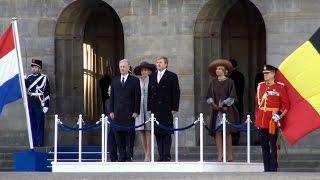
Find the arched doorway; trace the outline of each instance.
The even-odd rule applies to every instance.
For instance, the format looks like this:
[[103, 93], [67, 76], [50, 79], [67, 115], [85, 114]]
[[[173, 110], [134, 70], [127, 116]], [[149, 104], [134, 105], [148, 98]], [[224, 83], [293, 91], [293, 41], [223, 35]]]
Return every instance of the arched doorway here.
[[[101, 99], [101, 94], [98, 81], [106, 71], [106, 67], [109, 65], [115, 69], [119, 60], [124, 57], [123, 28], [120, 19], [114, 9], [102, 0], [79, 0], [72, 3], [63, 10], [57, 22], [55, 37], [55, 50], [56, 55], [55, 59], [56, 75], [56, 112], [73, 125], [78, 114], [83, 114], [84, 118], [87, 122], [95, 122], [101, 114], [103, 109]], [[88, 144], [95, 143], [93, 138], [87, 139]]]
[[[206, 115], [206, 119], [209, 120], [210, 116], [210, 111], [205, 99], [210, 80], [207, 70], [207, 66], [212, 60], [217, 58], [236, 59], [238, 63], [238, 70], [244, 74], [245, 80], [244, 105], [244, 114], [248, 113], [253, 115], [254, 111], [255, 83], [255, 75], [262, 67], [266, 60], [266, 38], [265, 25], [262, 17], [259, 11], [253, 3], [248, 0], [211, 0], [203, 7], [198, 16], [196, 21], [194, 42], [195, 54], [195, 113], [204, 112]], [[213, 140], [206, 136], [205, 144], [212, 144]]]

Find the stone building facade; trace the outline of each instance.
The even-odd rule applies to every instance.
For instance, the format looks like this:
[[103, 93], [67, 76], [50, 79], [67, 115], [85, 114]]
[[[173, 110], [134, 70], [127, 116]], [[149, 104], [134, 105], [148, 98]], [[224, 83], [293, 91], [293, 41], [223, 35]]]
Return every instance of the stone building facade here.
[[[43, 60], [44, 66], [43, 72], [49, 76], [52, 89], [51, 105], [46, 122], [46, 145], [52, 145], [53, 133], [53, 114], [59, 114], [64, 123], [75, 124], [78, 114], [83, 113], [89, 123], [96, 121], [101, 111], [100, 93], [97, 82], [104, 73], [107, 65], [117, 68], [117, 62], [123, 58], [129, 59], [133, 67], [143, 60], [154, 62], [157, 56], [169, 56], [169, 69], [177, 73], [179, 77], [181, 90], [181, 98], [179, 116], [181, 126], [187, 125], [193, 122], [200, 112], [204, 112], [207, 119], [209, 115], [209, 110], [205, 103], [205, 97], [210, 78], [207, 72], [207, 66], [212, 59], [219, 58], [234, 58], [238, 60], [239, 69], [244, 75], [246, 80], [245, 105], [245, 113], [253, 114], [253, 100], [255, 92], [254, 81], [255, 75], [265, 62], [275, 65], [279, 65], [283, 59], [310, 37], [320, 25], [320, 0], [141, 0], [0, 0], [0, 32], [2, 33], [9, 24], [12, 17], [17, 17], [20, 36], [21, 49], [26, 72], [30, 72], [29, 64], [32, 58], [38, 58]], [[7, 106], [0, 117], [0, 145], [27, 145], [26, 126], [23, 109], [22, 102], [18, 101]], [[180, 133], [180, 146], [194, 146], [198, 144], [198, 128]], [[316, 144], [320, 145], [319, 133], [315, 132], [297, 145]], [[96, 144], [99, 140], [99, 134], [89, 133], [86, 140], [86, 144]], [[61, 137], [64, 144], [72, 144], [77, 142], [76, 138], [70, 135]], [[206, 137], [206, 144], [212, 144], [212, 140]]]

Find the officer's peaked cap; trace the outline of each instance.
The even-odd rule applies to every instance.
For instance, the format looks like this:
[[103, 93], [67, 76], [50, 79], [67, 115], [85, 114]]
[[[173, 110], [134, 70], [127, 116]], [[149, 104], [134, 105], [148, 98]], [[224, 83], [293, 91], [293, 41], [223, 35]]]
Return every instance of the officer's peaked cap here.
[[36, 66], [42, 69], [42, 61], [37, 59], [32, 59], [31, 67], [34, 66]]

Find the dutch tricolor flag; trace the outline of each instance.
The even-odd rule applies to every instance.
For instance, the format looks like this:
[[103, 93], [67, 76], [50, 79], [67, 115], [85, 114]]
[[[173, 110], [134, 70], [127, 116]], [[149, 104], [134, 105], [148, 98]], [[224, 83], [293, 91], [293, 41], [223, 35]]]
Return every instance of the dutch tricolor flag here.
[[30, 149], [33, 149], [33, 144], [31, 128], [27, 99], [25, 83], [23, 77], [24, 75], [22, 66], [21, 57], [19, 38], [17, 25], [17, 21], [14, 17], [12, 23], [9, 27], [3, 34], [0, 38], [0, 116], [4, 106], [9, 103], [17, 100], [23, 98], [25, 113], [27, 122], [28, 134]]
[[0, 114], [2, 111], [4, 106], [9, 103], [19, 99], [22, 98], [20, 82], [19, 75], [19, 64], [17, 50], [15, 45], [14, 34], [14, 30], [13, 25], [9, 25], [11, 26], [4, 32], [0, 39]]

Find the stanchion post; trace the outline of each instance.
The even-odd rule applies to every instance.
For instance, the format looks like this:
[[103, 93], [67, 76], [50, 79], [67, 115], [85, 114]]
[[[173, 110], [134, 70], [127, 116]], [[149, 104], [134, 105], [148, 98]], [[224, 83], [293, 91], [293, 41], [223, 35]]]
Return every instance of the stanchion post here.
[[154, 153], [154, 126], [155, 120], [153, 112], [151, 115], [151, 162], [154, 163], [155, 161], [154, 156], [155, 158]]
[[101, 162], [105, 162], [105, 142], [104, 137], [105, 139], [105, 133], [104, 135], [105, 131], [104, 129], [105, 127], [105, 123], [106, 123], [104, 114], [102, 114], [101, 131], [102, 131], [101, 134], [102, 132], [101, 137]]
[[[178, 131], [174, 131], [175, 137], [175, 162], [178, 162]], [[175, 117], [175, 127], [177, 130], [179, 126], [178, 117]]]
[[[79, 143], [78, 141], [79, 145], [79, 149], [78, 152], [79, 150], [78, 154], [79, 152], [78, 158], [78, 162], [81, 162], [82, 160], [82, 130], [80, 130], [79, 129]], [[79, 128], [81, 129], [82, 127], [82, 116], [80, 113], [78, 121], [79, 125]]]
[[56, 164], [57, 160], [57, 145], [58, 141], [57, 143], [58, 139], [58, 116], [56, 113], [55, 117], [54, 132], [54, 161]]
[[250, 135], [251, 137], [250, 131], [251, 133], [250, 126], [251, 120], [250, 115], [247, 115], [247, 121], [246, 119], [247, 125], [247, 163], [251, 163], [251, 159], [250, 154], [251, 153], [250, 150]]
[[105, 162], [107, 162], [108, 158], [108, 129], [109, 131], [108, 126], [108, 122], [107, 124], [108, 120], [108, 117], [106, 116], [104, 116], [105, 122], [105, 126], [104, 131], [105, 131], [104, 135], [105, 143], [105, 151], [104, 149], [105, 155], [104, 153], [105, 157]]
[[199, 116], [200, 120], [200, 162], [203, 163], [203, 125], [204, 121], [203, 117], [203, 113], [200, 113], [200, 118]]
[[222, 124], [223, 122], [223, 163], [226, 163], [227, 162], [226, 157], [226, 115], [227, 114], [223, 113]]

